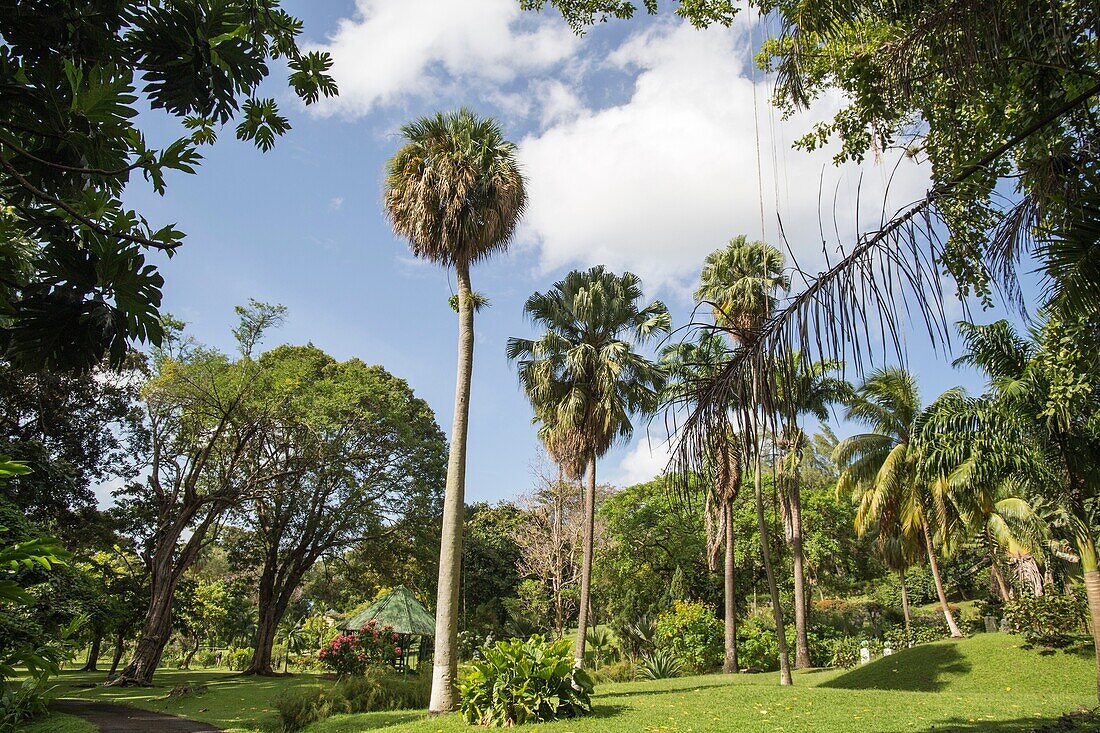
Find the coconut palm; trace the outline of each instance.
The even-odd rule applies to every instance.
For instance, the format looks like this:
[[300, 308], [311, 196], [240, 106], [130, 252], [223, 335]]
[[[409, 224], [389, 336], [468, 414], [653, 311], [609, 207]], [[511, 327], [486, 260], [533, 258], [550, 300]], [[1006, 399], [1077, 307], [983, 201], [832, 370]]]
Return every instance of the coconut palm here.
[[407, 239], [414, 255], [455, 270], [458, 294], [458, 352], [454, 416], [445, 493], [436, 614], [437, 626], [430, 711], [439, 713], [456, 707], [458, 601], [463, 521], [467, 431], [474, 337], [473, 323], [476, 304], [470, 281], [470, 266], [507, 247], [526, 206], [525, 182], [518, 166], [514, 144], [505, 140], [498, 122], [466, 110], [421, 118], [401, 128], [405, 143], [387, 163], [384, 196], [385, 211], [395, 233]]
[[845, 380], [832, 376], [842, 368], [840, 362], [830, 360], [812, 362], [796, 351], [779, 357], [775, 376], [776, 394], [781, 420], [779, 433], [775, 441], [778, 454], [776, 465], [776, 483], [787, 542], [791, 549], [793, 578], [795, 634], [795, 667], [801, 669], [811, 668], [808, 639], [808, 602], [805, 579], [801, 508], [801, 459], [808, 440], [799, 423], [802, 415], [810, 415], [821, 421], [827, 420], [831, 406], [847, 399], [852, 393], [851, 385]]
[[[784, 256], [776, 248], [759, 241], [749, 242], [743, 234], [730, 240], [725, 248], [713, 252], [706, 258], [695, 297], [697, 301], [709, 303], [713, 310], [716, 326], [724, 331], [735, 345], [744, 345], [759, 329], [775, 308], [779, 291], [789, 289], [790, 281], [784, 270]], [[788, 685], [792, 683], [781, 607], [767, 540], [767, 526], [764, 513], [761, 452], [761, 417], [757, 410], [762, 401], [762, 364], [758, 361], [752, 367], [750, 391], [752, 398], [750, 414], [753, 447], [754, 489], [763, 563], [767, 577], [778, 640], [781, 684]]]
[[525, 303], [524, 314], [546, 332], [536, 340], [509, 338], [507, 353], [510, 360], [517, 361], [520, 382], [535, 411], [535, 419], [541, 422], [540, 434], [557, 461], [568, 471], [577, 472], [583, 464], [586, 473], [584, 543], [575, 659], [578, 666], [583, 665], [588, 617], [593, 546], [596, 461], [618, 440], [628, 440], [634, 431], [630, 416], [655, 410], [664, 382], [664, 371], [635, 350], [635, 346], [670, 330], [670, 318], [666, 307], [659, 300], [641, 308], [642, 293], [639, 279], [629, 272], [618, 276], [598, 266], [585, 271], [573, 271], [546, 293], [536, 292]]
[[[713, 432], [708, 450], [708, 463], [712, 479], [706, 493], [705, 517], [709, 568], [715, 570], [719, 550], [724, 547], [723, 577], [724, 581], [724, 673], [739, 672], [737, 645], [737, 616], [735, 592], [735, 541], [733, 515], [743, 476], [741, 456], [738, 443], [732, 434], [732, 427], [727, 424], [727, 430]], [[696, 389], [716, 376], [721, 366], [729, 357], [728, 349], [719, 335], [705, 330], [696, 342], [683, 342], [670, 345], [661, 351], [661, 364], [668, 374], [669, 379], [664, 399], [671, 404], [695, 403]]]
[[871, 373], [848, 402], [847, 418], [867, 425], [872, 432], [855, 435], [839, 442], [832, 457], [842, 471], [836, 488], [838, 496], [849, 494], [857, 504], [856, 529], [861, 537], [869, 531], [886, 527], [895, 528], [905, 543], [913, 543], [922, 538], [941, 607], [952, 637], [962, 637], [961, 632], [949, 608], [941, 577], [930, 523], [932, 519], [930, 487], [920, 480], [920, 451], [914, 443], [922, 416], [919, 394], [913, 376], [901, 368], [887, 368]]

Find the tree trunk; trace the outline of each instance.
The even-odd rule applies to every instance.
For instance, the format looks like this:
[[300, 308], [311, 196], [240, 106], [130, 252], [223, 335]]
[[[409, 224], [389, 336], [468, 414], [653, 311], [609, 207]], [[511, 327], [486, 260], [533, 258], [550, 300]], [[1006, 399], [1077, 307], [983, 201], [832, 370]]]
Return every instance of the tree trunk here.
[[1077, 543], [1080, 555], [1089, 614], [1090, 629], [1094, 644], [1094, 650], [1096, 657], [1097, 697], [1100, 701], [1100, 566], [1098, 566], [1097, 549], [1089, 528], [1084, 524], [1077, 533]]
[[578, 618], [578, 630], [574, 649], [575, 667], [583, 667], [586, 645], [586, 635], [590, 606], [590, 590], [591, 574], [594, 550], [594, 512], [596, 477], [596, 461], [594, 452], [590, 452], [588, 459], [587, 478], [584, 500], [584, 514], [583, 551]]
[[[283, 574], [282, 583], [277, 583], [278, 570], [275, 566], [277, 558], [268, 560], [261, 576], [258, 591], [259, 616], [253, 656], [243, 675], [275, 676], [272, 663], [274, 646], [279, 626], [285, 614], [290, 597], [304, 573], [297, 570], [298, 564], [292, 565], [290, 570]], [[310, 566], [311, 562], [303, 561], [302, 565]]]
[[737, 617], [735, 591], [735, 536], [733, 522], [733, 501], [728, 501], [725, 508], [726, 516], [725, 541], [724, 581], [724, 628], [725, 636], [724, 641], [725, 649], [723, 669], [724, 673], [737, 673], [739, 669], [737, 642]]
[[108, 675], [109, 678], [114, 676], [120, 663], [124, 651], [126, 631], [125, 629], [120, 629], [117, 634], [114, 653], [111, 666]]
[[771, 562], [766, 520], [764, 510], [761, 469], [760, 440], [757, 435], [754, 477], [755, 495], [762, 559], [767, 579], [771, 600], [773, 615], [776, 627], [780, 669], [780, 685], [792, 685], [792, 679], [785, 633], [783, 614], [780, 603], [778, 590]]
[[96, 632], [92, 640], [85, 665], [79, 670], [86, 672], [93, 672], [97, 671], [97, 665], [100, 654], [102, 638], [102, 633]]
[[950, 610], [940, 573], [935, 549], [927, 523], [923, 521], [922, 526], [930, 568], [932, 572], [940, 604], [952, 638], [962, 638], [962, 634]]
[[806, 669], [812, 667], [809, 651], [808, 636], [808, 602], [805, 590], [806, 584], [804, 566], [804, 553], [803, 549], [800, 492], [798, 476], [791, 476], [788, 480], [789, 492], [787, 496], [790, 516], [790, 542], [793, 565], [794, 614], [796, 636], [796, 653], [795, 668]]
[[186, 670], [190, 670], [190, 663], [200, 647], [201, 641], [201, 634], [196, 633], [194, 646], [189, 650], [185, 658], [180, 665], [178, 669]]
[[429, 712], [435, 714], [449, 712], [457, 707], [456, 688], [458, 658], [457, 639], [464, 516], [464, 497], [469, 406], [474, 346], [474, 312], [470, 282], [469, 263], [460, 262], [455, 265], [458, 290], [458, 339], [455, 402], [444, 503], [437, 591], [436, 626], [432, 683]]
[[150, 601], [132, 658], [129, 663], [118, 676], [108, 684], [150, 686], [171, 632], [172, 604], [178, 578], [172, 567], [175, 547], [175, 537], [162, 537], [152, 562]]
[[901, 597], [906, 634], [907, 645], [911, 643], [911, 614], [904, 569], [899, 569], [899, 577], [901, 593]]

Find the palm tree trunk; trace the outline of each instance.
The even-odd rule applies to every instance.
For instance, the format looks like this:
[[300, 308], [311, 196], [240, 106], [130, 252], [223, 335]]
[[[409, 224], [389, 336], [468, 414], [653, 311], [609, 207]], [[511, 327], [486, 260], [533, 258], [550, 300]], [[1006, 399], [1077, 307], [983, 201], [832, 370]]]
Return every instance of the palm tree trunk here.
[[432, 686], [428, 712], [435, 714], [448, 712], [456, 708], [457, 652], [457, 633], [464, 517], [464, 496], [469, 406], [474, 344], [474, 312], [468, 262], [458, 262], [456, 266], [459, 312], [455, 402], [444, 504], [437, 591], [436, 624]]
[[792, 685], [792, 680], [785, 631], [783, 615], [776, 582], [771, 561], [766, 519], [764, 511], [759, 438], [757, 438], [754, 477], [755, 496], [762, 560], [765, 569], [771, 600], [773, 616], [776, 627], [780, 669], [780, 685]]
[[584, 499], [584, 518], [583, 552], [578, 619], [578, 628], [574, 651], [576, 668], [582, 667], [584, 662], [590, 601], [590, 585], [593, 556], [594, 532], [594, 510], [596, 479], [596, 461], [594, 452], [590, 452], [588, 457], [587, 482]]
[[1100, 566], [1098, 562], [1096, 545], [1088, 526], [1083, 524], [1077, 531], [1077, 543], [1080, 556], [1089, 613], [1090, 629], [1094, 643], [1097, 669], [1097, 696], [1100, 701]]
[[735, 673], [739, 672], [737, 641], [737, 617], [735, 593], [735, 536], [733, 522], [733, 501], [727, 501], [725, 508], [726, 515], [725, 540], [724, 580], [724, 637], [725, 651], [723, 669], [724, 673]]
[[788, 496], [790, 519], [790, 544], [792, 553], [794, 597], [794, 615], [796, 635], [796, 658], [795, 665], [797, 669], [807, 669], [812, 667], [809, 651], [808, 638], [808, 605], [805, 589], [806, 583], [805, 578], [799, 481], [796, 474], [789, 478], [789, 492]]
[[900, 585], [902, 606], [906, 633], [906, 638], [907, 644], [911, 643], [911, 614], [904, 569], [899, 569], [899, 579]]
[[941, 577], [935, 549], [927, 523], [923, 521], [922, 526], [930, 566], [933, 576], [940, 604], [952, 638], [962, 638], [962, 634], [950, 610]]
[[989, 529], [986, 527], [984, 531], [984, 536], [988, 557], [991, 567], [991, 579], [1001, 600], [1008, 602], [1011, 598], [1011, 591], [1005, 579], [998, 566], [995, 549]]

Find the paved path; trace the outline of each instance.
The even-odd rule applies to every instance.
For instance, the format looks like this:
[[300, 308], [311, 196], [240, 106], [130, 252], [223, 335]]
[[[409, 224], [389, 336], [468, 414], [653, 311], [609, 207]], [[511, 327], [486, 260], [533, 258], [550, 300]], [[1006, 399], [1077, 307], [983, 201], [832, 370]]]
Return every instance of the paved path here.
[[102, 733], [223, 733], [222, 729], [209, 724], [127, 706], [98, 702], [74, 700], [56, 700], [50, 705], [53, 710], [80, 717], [97, 726]]

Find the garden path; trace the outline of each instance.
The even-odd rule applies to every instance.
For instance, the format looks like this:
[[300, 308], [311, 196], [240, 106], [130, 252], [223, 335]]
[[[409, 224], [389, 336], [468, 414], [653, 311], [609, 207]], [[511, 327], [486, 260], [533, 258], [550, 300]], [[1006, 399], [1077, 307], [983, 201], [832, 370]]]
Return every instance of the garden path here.
[[147, 733], [151, 731], [158, 733], [223, 733], [223, 730], [210, 724], [132, 707], [92, 701], [68, 700], [57, 700], [50, 707], [57, 711], [80, 717], [98, 727], [101, 733]]

